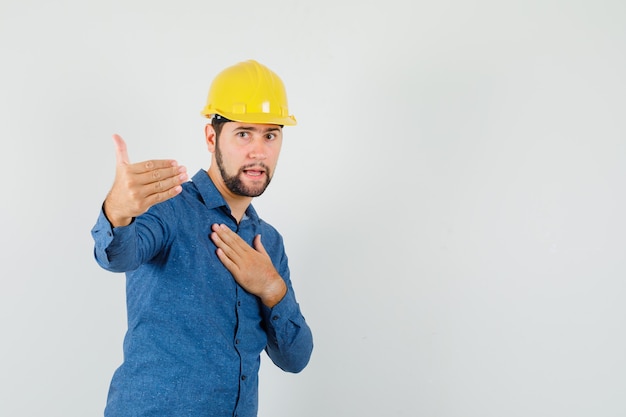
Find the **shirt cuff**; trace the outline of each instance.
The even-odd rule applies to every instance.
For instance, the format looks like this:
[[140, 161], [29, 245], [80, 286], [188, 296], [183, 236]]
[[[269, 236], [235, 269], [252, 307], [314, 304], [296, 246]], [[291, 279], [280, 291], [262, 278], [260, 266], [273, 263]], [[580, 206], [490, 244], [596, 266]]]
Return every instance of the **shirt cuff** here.
[[283, 322], [287, 320], [293, 320], [293, 318], [299, 316], [299, 307], [296, 301], [295, 296], [292, 290], [288, 288], [288, 289], [284, 297], [275, 305], [271, 309], [266, 307], [268, 311], [268, 315], [271, 322], [274, 326], [279, 325]]
[[111, 265], [111, 257], [123, 252], [122, 243], [128, 240], [127, 238], [135, 233], [135, 229], [134, 220], [130, 225], [114, 228], [107, 218], [102, 207], [98, 218], [91, 232], [95, 245], [94, 252], [97, 262], [105, 268]]

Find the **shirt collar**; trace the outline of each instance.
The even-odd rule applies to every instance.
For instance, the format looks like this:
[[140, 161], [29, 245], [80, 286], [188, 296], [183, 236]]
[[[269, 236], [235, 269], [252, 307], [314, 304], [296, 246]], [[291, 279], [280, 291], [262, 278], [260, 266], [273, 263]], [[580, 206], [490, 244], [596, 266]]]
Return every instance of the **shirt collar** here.
[[[213, 209], [221, 207], [225, 207], [230, 213], [230, 208], [206, 171], [201, 168], [192, 178], [192, 182], [195, 184], [196, 188], [204, 201], [204, 205], [209, 209]], [[255, 221], [258, 221], [258, 215], [251, 203], [246, 210], [244, 217], [244, 221], [247, 217]]]

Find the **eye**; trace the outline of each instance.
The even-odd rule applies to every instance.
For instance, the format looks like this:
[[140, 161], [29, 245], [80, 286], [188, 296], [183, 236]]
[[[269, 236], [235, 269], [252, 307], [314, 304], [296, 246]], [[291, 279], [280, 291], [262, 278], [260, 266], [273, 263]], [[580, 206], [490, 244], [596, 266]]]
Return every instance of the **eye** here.
[[274, 133], [267, 133], [266, 135], [266, 139], [270, 141], [275, 140], [277, 137], [278, 136]]
[[248, 132], [244, 131], [239, 131], [238, 133], [237, 131], [237, 136], [241, 138], [244, 138], [248, 136]]

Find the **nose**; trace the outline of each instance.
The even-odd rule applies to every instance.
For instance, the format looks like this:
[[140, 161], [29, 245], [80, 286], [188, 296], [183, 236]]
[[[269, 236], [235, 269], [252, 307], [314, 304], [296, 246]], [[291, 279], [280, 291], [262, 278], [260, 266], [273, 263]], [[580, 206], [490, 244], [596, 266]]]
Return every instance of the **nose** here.
[[263, 160], [267, 158], [267, 156], [264, 143], [262, 139], [258, 140], [254, 140], [251, 144], [251, 146], [249, 152], [249, 156], [251, 159], [258, 160]]

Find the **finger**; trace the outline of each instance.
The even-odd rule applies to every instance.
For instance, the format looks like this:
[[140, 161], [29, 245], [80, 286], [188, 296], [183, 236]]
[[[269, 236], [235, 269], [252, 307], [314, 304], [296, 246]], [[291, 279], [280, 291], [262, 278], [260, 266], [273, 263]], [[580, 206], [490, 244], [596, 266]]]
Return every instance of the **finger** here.
[[238, 251], [243, 251], [251, 247], [238, 235], [227, 226], [223, 224], [214, 224], [213, 229], [219, 236], [219, 237], [224, 244], [233, 250]]
[[[130, 171], [137, 175], [135, 176], [137, 183], [144, 185], [154, 184], [155, 185], [162, 190], [182, 183], [188, 179], [188, 178], [185, 166], [167, 166], [164, 168], [160, 168], [149, 171], [134, 172], [134, 168]], [[143, 169], [140, 167], [135, 167], [135, 169], [139, 170]]]
[[177, 161], [169, 159], [165, 159], [163, 160], [150, 160], [142, 162], [134, 163], [129, 165], [130, 172], [137, 174], [151, 173], [157, 170], [166, 170], [165, 173], [168, 170], [173, 173], [176, 172], [179, 167]]
[[256, 235], [253, 242], [254, 246], [255, 249], [259, 252], [265, 255], [267, 255], [267, 253], [261, 241], [261, 235], [259, 234], [260, 235]]
[[213, 241], [216, 245], [219, 248], [232, 260], [236, 262], [242, 252], [247, 249], [241, 245], [241, 242], [245, 243], [240, 237], [230, 230], [227, 226], [215, 224], [212, 227], [213, 232], [211, 235]]
[[218, 257], [222, 263], [233, 275], [237, 272], [238, 268], [235, 262], [228, 257], [222, 248], [217, 248], [216, 253]]
[[224, 241], [227, 237], [225, 231], [221, 230], [220, 226], [215, 223], [212, 227], [213, 232], [211, 234], [211, 238], [213, 242], [216, 246], [224, 251], [232, 252], [232, 250], [228, 244]]
[[115, 146], [116, 156], [116, 160], [118, 165], [126, 165], [130, 164], [130, 163], [125, 142], [120, 135], [114, 133], [113, 138]]
[[149, 206], [151, 206], [165, 201], [169, 199], [174, 197], [182, 192], [182, 186], [178, 185], [178, 186], [173, 187], [163, 191], [151, 194], [146, 197], [146, 201], [149, 201]]
[[[126, 185], [134, 197], [146, 200], [146, 203], [152, 205], [158, 202], [164, 201], [178, 194], [182, 191], [182, 184], [188, 180], [188, 176], [183, 166], [180, 170], [183, 172], [174, 177], [170, 176], [166, 178], [159, 176], [160, 180], [150, 173], [138, 174], [134, 174], [130, 168], [126, 165]], [[171, 173], [166, 174], [171, 176]]]
[[235, 261], [232, 256], [236, 256], [234, 252], [221, 238], [216, 231], [211, 234], [211, 239], [217, 248], [216, 252], [222, 263], [232, 272], [235, 264]]

